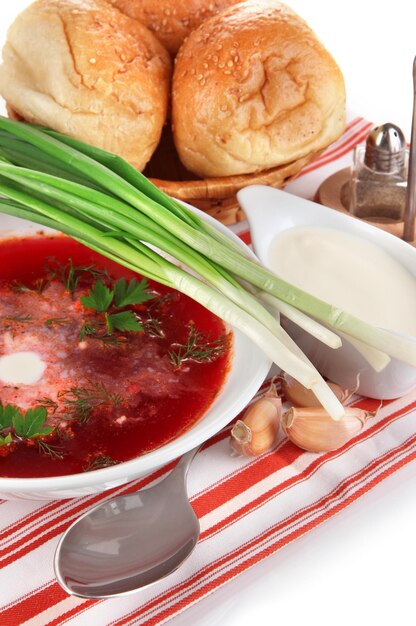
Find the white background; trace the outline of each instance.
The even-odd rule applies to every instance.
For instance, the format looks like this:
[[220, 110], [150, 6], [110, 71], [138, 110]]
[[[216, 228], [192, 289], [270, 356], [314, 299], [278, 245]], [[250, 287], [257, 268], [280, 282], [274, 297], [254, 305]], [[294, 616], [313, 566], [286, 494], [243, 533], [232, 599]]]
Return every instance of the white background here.
[[[340, 626], [355, 624], [359, 626], [416, 625], [415, 595], [416, 577], [416, 467], [414, 463], [389, 479], [337, 516], [243, 575], [212, 596], [169, 623], [173, 626], [250, 626], [262, 624]], [[333, 55], [343, 71], [346, 80], [349, 109], [377, 123], [393, 122], [401, 126], [409, 140], [412, 105], [412, 64], [416, 49], [416, 3], [412, 0], [403, 0], [371, 2], [364, 0], [293, 0], [289, 4], [308, 21]], [[0, 44], [4, 39], [7, 26], [21, 9], [30, 3], [26, 0], [3, 0], [0, 5]]]

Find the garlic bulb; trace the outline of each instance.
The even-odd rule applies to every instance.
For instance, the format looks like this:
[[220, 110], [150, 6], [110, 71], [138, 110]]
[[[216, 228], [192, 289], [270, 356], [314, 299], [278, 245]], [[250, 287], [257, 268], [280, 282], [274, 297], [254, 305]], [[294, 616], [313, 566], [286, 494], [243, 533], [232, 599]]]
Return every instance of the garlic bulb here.
[[[323, 407], [311, 389], [308, 389], [288, 374], [283, 373], [280, 378], [282, 391], [287, 400], [291, 402], [296, 407]], [[356, 390], [350, 390], [330, 381], [326, 381], [328, 385], [342, 404], [346, 403]]]
[[321, 408], [309, 407], [307, 408], [292, 408], [283, 415], [282, 422], [283, 430], [291, 441], [302, 449], [312, 452], [324, 452], [338, 449], [361, 431], [369, 418], [376, 414], [356, 408], [346, 408], [344, 416], [339, 421], [334, 421], [329, 414]]
[[282, 403], [280, 398], [277, 394], [275, 385], [272, 383], [268, 391], [247, 409], [242, 419], [237, 421], [231, 431], [231, 436], [230, 443], [233, 450], [239, 454], [246, 456], [256, 456], [264, 453], [272, 448], [276, 441], [279, 429], [282, 409]]

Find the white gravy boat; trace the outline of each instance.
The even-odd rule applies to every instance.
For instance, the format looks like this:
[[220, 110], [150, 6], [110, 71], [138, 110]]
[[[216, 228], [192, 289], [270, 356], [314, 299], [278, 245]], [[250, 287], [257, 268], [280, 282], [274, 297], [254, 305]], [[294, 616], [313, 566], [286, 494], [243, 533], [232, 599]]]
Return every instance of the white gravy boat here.
[[[270, 268], [269, 254], [271, 245], [277, 235], [290, 228], [300, 226], [310, 226], [336, 229], [359, 236], [381, 247], [404, 266], [416, 278], [416, 249], [393, 235], [359, 220], [280, 190], [260, 185], [245, 188], [238, 192], [238, 200], [246, 215], [250, 226], [254, 251], [263, 264]], [[336, 350], [326, 346], [288, 320], [284, 320], [285, 328], [308, 357], [323, 375], [347, 388], [355, 388], [359, 373], [359, 385], [358, 392], [366, 396], [379, 399], [387, 399], [399, 397], [411, 391], [416, 385], [416, 368], [393, 358], [383, 371], [377, 373], [351, 343], [344, 338], [342, 347]], [[388, 297], [388, 285], [386, 285], [386, 297]]]

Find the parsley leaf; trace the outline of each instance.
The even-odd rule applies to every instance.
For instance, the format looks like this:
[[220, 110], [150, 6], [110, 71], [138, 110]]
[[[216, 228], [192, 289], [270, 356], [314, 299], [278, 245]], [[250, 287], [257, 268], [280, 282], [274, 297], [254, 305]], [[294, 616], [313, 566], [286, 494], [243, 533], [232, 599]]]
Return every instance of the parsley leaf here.
[[13, 427], [17, 435], [22, 438], [32, 438], [37, 436], [50, 434], [53, 430], [53, 427], [49, 426], [44, 426], [47, 418], [47, 410], [43, 407], [38, 407], [36, 408], [27, 410], [24, 416], [18, 408], [14, 414], [12, 420]]
[[109, 335], [115, 330], [126, 331], [142, 331], [143, 327], [136, 316], [133, 311], [125, 311], [118, 313], [112, 314], [110, 315], [106, 314], [106, 322]]
[[140, 304], [154, 298], [154, 294], [148, 292], [149, 287], [147, 280], [143, 279], [139, 282], [135, 279], [130, 280], [128, 284], [124, 277], [115, 283], [114, 288], [114, 303], [117, 308], [121, 308], [129, 305]]
[[87, 307], [102, 313], [106, 311], [112, 303], [114, 295], [114, 292], [112, 291], [105, 285], [101, 281], [97, 281], [89, 292], [87, 296], [81, 297], [81, 301], [83, 305]]
[[3, 406], [0, 400], [0, 429], [9, 428], [11, 427], [13, 422], [13, 418], [16, 413], [21, 413], [17, 406], [9, 405]]
[[0, 436], [0, 447], [3, 446], [7, 445], [13, 442], [12, 436], [9, 432], [5, 437]]
[[[114, 330], [123, 331], [139, 332], [143, 330], [143, 326], [134, 312], [130, 310], [117, 313], [109, 313], [110, 307], [121, 308], [130, 305], [139, 304], [154, 298], [154, 295], [148, 292], [148, 284], [145, 278], [139, 282], [134, 279], [128, 282], [123, 278], [115, 283], [114, 290], [110, 290], [106, 285], [99, 281], [94, 284], [88, 295], [81, 298], [81, 303], [85, 306], [94, 310], [100, 313], [105, 313], [105, 321], [97, 320], [92, 322], [86, 321], [82, 327], [78, 337], [81, 342], [85, 337], [93, 337], [109, 343], [114, 341], [111, 336]], [[99, 332], [104, 324], [107, 331], [106, 333]]]

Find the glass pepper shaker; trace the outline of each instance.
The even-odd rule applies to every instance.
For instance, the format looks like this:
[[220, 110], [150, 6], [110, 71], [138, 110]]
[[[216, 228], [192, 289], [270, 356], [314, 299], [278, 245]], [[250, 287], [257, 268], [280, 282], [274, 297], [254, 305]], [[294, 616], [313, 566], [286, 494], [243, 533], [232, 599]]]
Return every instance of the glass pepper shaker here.
[[404, 136], [401, 130], [393, 124], [387, 123], [373, 129], [367, 139], [366, 144], [357, 146], [354, 151], [353, 163], [349, 188], [349, 211], [358, 218], [381, 218], [397, 220], [402, 220], [405, 208], [408, 160], [408, 153]]

